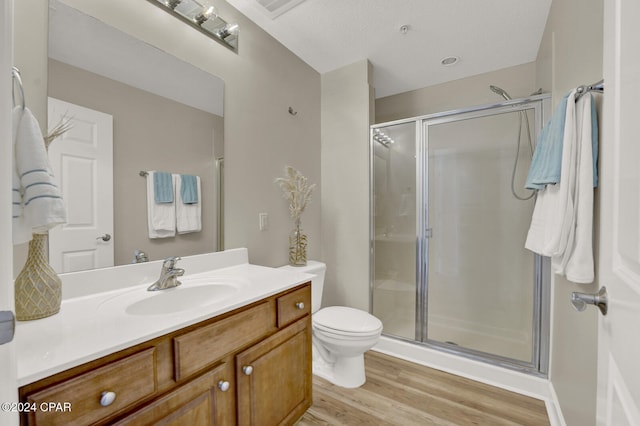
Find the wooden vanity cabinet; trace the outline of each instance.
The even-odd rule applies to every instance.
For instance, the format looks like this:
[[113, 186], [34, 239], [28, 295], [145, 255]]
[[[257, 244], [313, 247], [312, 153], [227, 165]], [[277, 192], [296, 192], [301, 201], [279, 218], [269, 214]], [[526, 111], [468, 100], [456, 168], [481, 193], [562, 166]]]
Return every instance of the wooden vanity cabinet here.
[[[227, 313], [30, 384], [20, 388], [20, 402], [71, 402], [71, 412], [48, 412], [22, 413], [21, 425], [102, 425], [106, 424], [129, 425], [292, 425], [300, 418], [312, 403], [311, 362], [311, 283], [307, 283]], [[116, 398], [105, 407], [100, 404], [105, 392], [114, 392]]]
[[236, 367], [238, 418], [238, 425], [290, 425], [302, 416], [312, 402], [311, 369], [311, 334], [305, 320], [301, 320], [282, 331], [242, 352], [236, 356]]

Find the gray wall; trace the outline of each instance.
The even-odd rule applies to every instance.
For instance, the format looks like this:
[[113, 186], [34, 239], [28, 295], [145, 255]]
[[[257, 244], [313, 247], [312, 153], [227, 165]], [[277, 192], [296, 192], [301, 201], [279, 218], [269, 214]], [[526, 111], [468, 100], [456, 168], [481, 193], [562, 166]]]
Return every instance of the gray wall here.
[[371, 86], [372, 67], [366, 59], [322, 75], [322, 197], [321, 201], [323, 242], [322, 257], [327, 264], [323, 301], [323, 306], [343, 305], [369, 310], [369, 127], [373, 118], [373, 90]]
[[[501, 97], [490, 91], [489, 85], [495, 85], [505, 90], [514, 98], [527, 96], [539, 88], [535, 86], [535, 62], [529, 63], [477, 75], [382, 98], [377, 99], [375, 105], [376, 124], [394, 120], [412, 117], [484, 104], [503, 101]], [[551, 87], [543, 87], [545, 91], [549, 91]]]
[[[551, 365], [550, 378], [557, 395], [567, 425], [596, 425], [597, 349], [598, 314], [596, 309], [588, 309], [583, 312], [575, 312], [570, 303], [571, 291], [597, 292], [599, 285], [596, 270], [596, 282], [591, 285], [576, 285], [559, 276], [555, 276], [553, 291], [552, 318]], [[603, 0], [554, 0], [552, 5], [537, 59], [537, 76], [539, 84], [551, 85], [555, 105], [567, 91], [580, 85], [593, 83], [602, 79], [603, 35]], [[595, 198], [594, 236], [598, 235], [598, 207], [599, 195], [596, 189]], [[602, 97], [596, 96], [600, 108]], [[596, 240], [593, 246], [598, 247]]]
[[[112, 115], [114, 120], [113, 154], [114, 206], [114, 250], [116, 266], [132, 262], [134, 249], [143, 249], [151, 261], [175, 255], [183, 256], [214, 251], [216, 247], [216, 225], [215, 158], [223, 154], [214, 152], [214, 140], [223, 138], [223, 118], [54, 60], [50, 60], [48, 71], [48, 94], [52, 97]], [[155, 170], [199, 175], [201, 179], [202, 205], [202, 231], [160, 239], [149, 239], [147, 229], [146, 180], [138, 175], [140, 170]]]

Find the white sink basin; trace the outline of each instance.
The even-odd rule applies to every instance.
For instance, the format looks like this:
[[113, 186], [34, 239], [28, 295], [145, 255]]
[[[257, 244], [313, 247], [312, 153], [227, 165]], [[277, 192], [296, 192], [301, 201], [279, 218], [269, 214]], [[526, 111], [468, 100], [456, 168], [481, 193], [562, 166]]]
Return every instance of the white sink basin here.
[[136, 316], [165, 315], [178, 313], [220, 303], [237, 294], [247, 284], [241, 281], [232, 279], [213, 279], [208, 277], [181, 278], [182, 285], [162, 290], [152, 291], [147, 291], [147, 285], [114, 296], [103, 301], [99, 306], [99, 310], [122, 311], [126, 314]]
[[239, 290], [235, 285], [221, 284], [212, 284], [210, 285], [205, 285], [185, 287], [181, 286], [164, 290], [158, 290], [148, 297], [136, 301], [126, 306], [125, 313], [132, 315], [156, 315], [171, 314], [189, 309], [193, 309], [219, 302], [226, 299], [234, 294]]

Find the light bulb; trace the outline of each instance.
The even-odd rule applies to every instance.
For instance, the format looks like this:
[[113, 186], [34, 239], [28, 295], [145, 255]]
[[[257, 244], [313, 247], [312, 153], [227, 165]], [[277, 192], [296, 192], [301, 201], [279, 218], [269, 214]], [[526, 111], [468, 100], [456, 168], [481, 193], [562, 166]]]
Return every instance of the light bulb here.
[[194, 19], [198, 25], [202, 25], [206, 21], [210, 19], [214, 19], [217, 17], [217, 13], [216, 9], [213, 4], [210, 0], [203, 0], [202, 3], [202, 7], [201, 11]]
[[224, 39], [231, 36], [237, 36], [239, 32], [239, 25], [236, 23], [227, 23], [224, 28], [217, 32], [217, 34], [220, 38]]
[[162, 3], [166, 6], [173, 10], [180, 4], [182, 0], [162, 0]]

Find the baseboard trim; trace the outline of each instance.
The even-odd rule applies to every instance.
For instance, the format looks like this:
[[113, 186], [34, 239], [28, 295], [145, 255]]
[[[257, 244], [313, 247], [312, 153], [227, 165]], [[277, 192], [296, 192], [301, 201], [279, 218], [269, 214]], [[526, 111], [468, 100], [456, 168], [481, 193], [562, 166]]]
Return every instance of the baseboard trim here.
[[443, 371], [454, 374], [487, 384], [542, 400], [546, 403], [551, 397], [548, 379], [533, 376], [450, 354], [400, 340], [382, 336], [373, 350]]
[[549, 381], [549, 391], [550, 397], [544, 401], [545, 403], [551, 426], [566, 426], [566, 423], [562, 414], [558, 398], [553, 384]]

